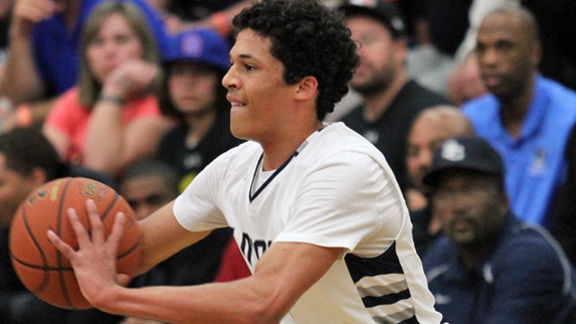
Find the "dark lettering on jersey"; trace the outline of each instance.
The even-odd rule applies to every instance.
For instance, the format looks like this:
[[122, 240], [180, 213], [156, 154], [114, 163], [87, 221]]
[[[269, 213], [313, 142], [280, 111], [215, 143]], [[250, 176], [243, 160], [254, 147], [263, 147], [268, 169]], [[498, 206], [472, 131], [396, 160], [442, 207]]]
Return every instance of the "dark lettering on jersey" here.
[[241, 246], [241, 250], [250, 264], [252, 264], [252, 253], [253, 249], [258, 261], [267, 249], [272, 243], [272, 241], [258, 240], [252, 240], [248, 234], [243, 233]]

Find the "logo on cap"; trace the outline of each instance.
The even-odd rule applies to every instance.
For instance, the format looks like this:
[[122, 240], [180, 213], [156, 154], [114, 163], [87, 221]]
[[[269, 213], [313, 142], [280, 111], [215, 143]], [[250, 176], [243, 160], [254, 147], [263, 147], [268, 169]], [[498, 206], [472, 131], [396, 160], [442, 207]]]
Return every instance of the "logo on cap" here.
[[446, 160], [452, 161], [454, 162], [463, 160], [465, 157], [465, 150], [464, 146], [457, 142], [456, 140], [450, 139], [445, 142], [442, 146], [441, 156]]
[[375, 7], [377, 6], [377, 2], [375, 2], [379, 0], [351, 0], [348, 2], [352, 5], [370, 7]]
[[199, 57], [202, 55], [203, 47], [203, 42], [201, 37], [197, 35], [193, 34], [188, 35], [184, 36], [181, 42], [181, 49], [183, 54], [189, 57]]

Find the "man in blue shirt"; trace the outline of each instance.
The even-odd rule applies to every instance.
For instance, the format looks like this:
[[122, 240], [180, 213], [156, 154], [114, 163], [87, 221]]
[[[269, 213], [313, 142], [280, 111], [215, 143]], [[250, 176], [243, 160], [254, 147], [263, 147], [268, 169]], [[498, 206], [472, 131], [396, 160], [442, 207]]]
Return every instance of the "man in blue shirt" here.
[[458, 137], [447, 140], [434, 154], [432, 167], [422, 181], [433, 189], [432, 200], [433, 212], [442, 222], [443, 237], [437, 240], [423, 259], [423, 263], [430, 289], [436, 298], [435, 308], [444, 316], [444, 321], [451, 323], [482, 324], [509, 324], [576, 323], [576, 274], [559, 246], [543, 228], [518, 220], [510, 210], [504, 187], [504, 167], [500, 156], [485, 140], [478, 137]]
[[506, 178], [505, 187], [510, 199], [512, 210], [523, 220], [547, 226], [551, 223], [548, 217], [552, 200], [557, 189], [564, 181], [566, 163], [563, 155], [568, 136], [576, 118], [576, 93], [540, 75], [537, 69], [541, 56], [541, 51], [536, 20], [530, 12], [522, 8], [502, 8], [488, 15], [482, 23], [478, 33], [476, 53], [478, 58], [480, 73], [489, 94], [466, 103], [462, 107], [464, 112], [471, 121], [477, 135], [486, 139], [502, 156], [506, 170]]
[[[10, 28], [10, 40], [9, 53], [2, 90], [7, 97], [11, 99], [14, 105], [53, 97], [62, 93], [76, 84], [79, 74], [79, 55], [81, 31], [92, 9], [105, 0], [15, 0], [12, 20]], [[159, 48], [163, 49], [167, 47], [168, 35], [157, 12], [152, 9], [145, 0], [118, 0], [133, 2], [145, 15], [156, 38]], [[46, 105], [45, 110], [49, 109], [50, 105]]]

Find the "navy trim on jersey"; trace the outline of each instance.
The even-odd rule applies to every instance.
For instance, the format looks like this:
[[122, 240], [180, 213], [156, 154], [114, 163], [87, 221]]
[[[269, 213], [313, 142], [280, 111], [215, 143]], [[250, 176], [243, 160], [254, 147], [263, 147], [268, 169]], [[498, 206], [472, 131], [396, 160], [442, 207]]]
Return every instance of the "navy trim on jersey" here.
[[[254, 193], [254, 195], [252, 195], [253, 190], [252, 189], [254, 185], [256, 180], [256, 176], [263, 160], [263, 152], [259, 159], [255, 169], [250, 187], [249, 194], [249, 201], [252, 202], [267, 185], [289, 164], [291, 160], [295, 157], [308, 145], [308, 141], [306, 139], [291, 156], [271, 175]], [[320, 129], [318, 132], [322, 130]]]

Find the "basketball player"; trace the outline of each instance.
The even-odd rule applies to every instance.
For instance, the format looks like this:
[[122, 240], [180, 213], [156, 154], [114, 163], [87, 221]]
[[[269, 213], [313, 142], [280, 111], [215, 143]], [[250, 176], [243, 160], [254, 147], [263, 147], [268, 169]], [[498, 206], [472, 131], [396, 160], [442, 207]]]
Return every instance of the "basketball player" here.
[[202, 239], [214, 228], [229, 226], [235, 229], [235, 237], [254, 275], [232, 282], [186, 287], [154, 287], [127, 289], [121, 286], [127, 279], [114, 271], [116, 248], [121, 237], [124, 217], [118, 213], [112, 234], [105, 240], [97, 211], [92, 203], [87, 203], [93, 230], [89, 236], [71, 209], [70, 216], [80, 243], [80, 249], [76, 252], [50, 231], [49, 238], [71, 261], [84, 294], [94, 306], [110, 313], [150, 318], [173, 323], [350, 323], [440, 323], [441, 315], [435, 311], [418, 256], [414, 250], [408, 213], [399, 188], [382, 154], [361, 136], [339, 123], [325, 126], [321, 121], [347, 91], [347, 85], [358, 62], [356, 46], [338, 14], [312, 0], [264, 0], [242, 11], [232, 22], [239, 32], [230, 54], [231, 66], [222, 83], [228, 90], [228, 99], [231, 103], [231, 130], [235, 136], [249, 141], [223, 154], [202, 171], [178, 198], [141, 222], [142, 244], [142, 272], [181, 249]]

